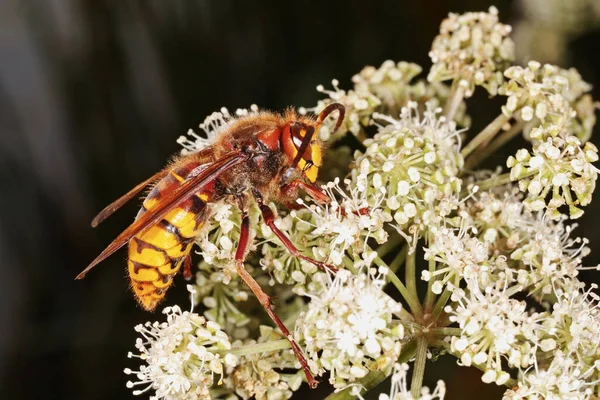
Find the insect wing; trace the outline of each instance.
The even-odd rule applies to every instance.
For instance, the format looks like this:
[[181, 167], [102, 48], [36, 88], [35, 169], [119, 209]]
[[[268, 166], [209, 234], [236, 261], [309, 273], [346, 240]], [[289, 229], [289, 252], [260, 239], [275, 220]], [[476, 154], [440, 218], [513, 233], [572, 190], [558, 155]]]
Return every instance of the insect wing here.
[[119, 198], [110, 204], [101, 211], [98, 214], [91, 222], [92, 227], [96, 227], [107, 218], [111, 215], [118, 209], [130, 200], [143, 189], [151, 183], [156, 180], [157, 181], [163, 178], [168, 174], [168, 170], [162, 170], [146, 180], [137, 185], [124, 195]]
[[82, 279], [92, 268], [112, 254], [128, 242], [137, 234], [147, 228], [157, 223], [174, 207], [181, 202], [186, 200], [229, 169], [245, 161], [248, 157], [239, 152], [233, 152], [216, 161], [203, 170], [197, 175], [192, 177], [184, 182], [174, 190], [161, 199], [157, 205], [143, 214], [131, 225], [126, 229], [84, 270], [75, 279]]

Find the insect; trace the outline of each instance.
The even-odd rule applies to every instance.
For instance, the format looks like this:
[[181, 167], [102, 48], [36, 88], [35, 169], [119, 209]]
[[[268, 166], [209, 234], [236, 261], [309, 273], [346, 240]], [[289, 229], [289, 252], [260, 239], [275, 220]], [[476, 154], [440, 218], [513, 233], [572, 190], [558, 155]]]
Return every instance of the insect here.
[[318, 383], [312, 376], [304, 355], [286, 327], [274, 312], [269, 297], [243, 266], [250, 246], [250, 220], [248, 214], [249, 202], [255, 200], [267, 225], [292, 255], [312, 263], [322, 270], [337, 271], [334, 267], [301, 254], [290, 240], [275, 225], [275, 214], [267, 204], [271, 201], [292, 207], [300, 189], [321, 204], [332, 200], [315, 184], [321, 164], [324, 147], [317, 134], [324, 120], [335, 110], [338, 114], [335, 130], [339, 128], [344, 118], [345, 107], [338, 103], [332, 103], [325, 107], [315, 119], [289, 110], [282, 115], [269, 112], [262, 112], [241, 117], [230, 123], [216, 138], [213, 144], [195, 153], [175, 158], [167, 167], [135, 187], [101, 211], [91, 223], [94, 228], [147, 186], [154, 185], [144, 201], [135, 221], [118, 236], [76, 279], [81, 279], [94, 267], [123, 246], [128, 243], [128, 271], [133, 291], [140, 305], [151, 312], [164, 299], [166, 290], [172, 285], [174, 277], [183, 265], [183, 275], [188, 278], [192, 277], [190, 257], [191, 248], [209, 214], [210, 205], [218, 201], [234, 202], [242, 210], [241, 231], [235, 256], [236, 272], [255, 295], [270, 317], [288, 339], [304, 371], [310, 386], [314, 388]]

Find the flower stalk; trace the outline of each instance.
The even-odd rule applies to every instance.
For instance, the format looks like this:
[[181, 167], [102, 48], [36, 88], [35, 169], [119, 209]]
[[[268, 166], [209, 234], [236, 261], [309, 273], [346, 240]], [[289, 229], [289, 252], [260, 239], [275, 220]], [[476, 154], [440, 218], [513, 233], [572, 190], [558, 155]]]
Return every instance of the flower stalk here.
[[491, 122], [479, 133], [461, 150], [461, 155], [466, 158], [476, 149], [483, 143], [488, 141], [492, 139], [502, 128], [509, 120], [509, 117], [503, 114], [500, 114]]
[[425, 366], [427, 358], [428, 344], [426, 339], [423, 335], [417, 339], [415, 359], [411, 384], [411, 394], [415, 399], [420, 397], [424, 374], [425, 372]]

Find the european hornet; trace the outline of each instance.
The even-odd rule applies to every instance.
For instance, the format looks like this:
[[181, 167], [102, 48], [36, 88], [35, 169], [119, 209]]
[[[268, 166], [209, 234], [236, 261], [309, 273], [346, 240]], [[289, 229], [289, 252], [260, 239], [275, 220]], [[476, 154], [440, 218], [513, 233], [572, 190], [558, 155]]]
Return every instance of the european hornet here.
[[313, 388], [319, 383], [312, 376], [304, 355], [286, 327], [273, 311], [270, 299], [244, 267], [244, 260], [249, 250], [250, 222], [248, 215], [248, 203], [254, 199], [261, 211], [264, 221], [292, 255], [312, 263], [322, 270], [337, 271], [334, 267], [301, 254], [288, 237], [275, 226], [275, 216], [268, 204], [271, 200], [293, 208], [300, 188], [319, 203], [326, 203], [332, 200], [315, 184], [325, 145], [318, 139], [318, 132], [324, 120], [334, 111], [338, 112], [336, 131], [344, 119], [345, 107], [337, 102], [324, 107], [316, 119], [288, 110], [282, 116], [268, 111], [237, 118], [217, 136], [213, 144], [195, 153], [177, 157], [161, 171], [135, 187], [101, 211], [92, 221], [92, 227], [96, 226], [147, 186], [154, 185], [145, 200], [133, 224], [123, 231], [76, 279], [82, 279], [92, 268], [128, 243], [128, 271], [135, 297], [144, 309], [151, 311], [164, 299], [166, 290], [172, 285], [175, 274], [183, 267], [184, 278], [191, 278], [190, 250], [209, 214], [210, 204], [219, 201], [234, 202], [242, 210], [241, 233], [235, 257], [236, 271], [252, 291], [266, 311], [288, 340], [305, 373], [309, 385]]

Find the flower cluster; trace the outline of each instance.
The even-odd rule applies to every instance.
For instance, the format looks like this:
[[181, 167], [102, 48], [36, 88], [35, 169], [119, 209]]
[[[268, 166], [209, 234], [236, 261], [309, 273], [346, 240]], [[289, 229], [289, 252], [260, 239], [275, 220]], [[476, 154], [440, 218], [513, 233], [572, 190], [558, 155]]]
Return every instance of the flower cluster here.
[[[316, 88], [320, 92], [325, 94], [329, 97], [319, 101], [316, 107], [308, 109], [300, 109], [304, 112], [311, 111], [316, 112], [332, 102], [338, 102], [344, 105], [346, 109], [346, 118], [334, 138], [330, 134], [334, 125], [333, 119], [329, 119], [322, 127], [320, 133], [321, 139], [327, 141], [337, 140], [349, 132], [363, 140], [366, 136], [365, 128], [372, 124], [375, 112], [394, 117], [398, 116], [403, 108], [414, 102], [420, 112], [426, 111], [428, 102], [432, 108], [443, 107], [448, 100], [451, 88], [440, 82], [429, 82], [423, 79], [414, 80], [422, 71], [422, 67], [415, 63], [401, 62], [395, 63], [388, 59], [378, 68], [367, 66], [352, 78], [354, 89], [348, 91], [340, 90], [338, 80], [332, 80], [333, 90], [326, 90], [321, 84]], [[470, 126], [470, 118], [466, 113], [466, 104], [461, 101], [457, 106], [456, 114], [454, 119], [459, 126]]]
[[336, 387], [344, 387], [349, 383], [365, 376], [371, 370], [383, 370], [391, 366], [398, 357], [401, 349], [400, 341], [404, 335], [403, 326], [392, 320], [394, 315], [400, 311], [401, 306], [382, 291], [383, 277], [387, 272], [382, 270], [377, 277], [364, 274], [353, 275], [347, 271], [339, 271], [335, 278], [329, 282], [321, 293], [312, 293], [308, 309], [301, 314], [296, 324], [296, 337], [305, 347], [311, 369], [320, 375], [329, 370], [331, 383]]
[[352, 182], [358, 189], [366, 192], [371, 199], [377, 199], [380, 193], [385, 196], [385, 201], [381, 205], [382, 209], [393, 217], [399, 232], [405, 236], [410, 245], [414, 247], [424, 228], [430, 225], [439, 225], [440, 219], [450, 214], [456, 207], [456, 202], [461, 189], [461, 181], [457, 176], [463, 162], [459, 152], [460, 145], [459, 134], [454, 123], [447, 123], [444, 118], [439, 116], [440, 110], [429, 103], [422, 117], [418, 113], [416, 103], [411, 102], [403, 109], [399, 120], [383, 116], [379, 118], [387, 125], [381, 125], [375, 137], [364, 142], [367, 147], [365, 154], [358, 154], [354, 162], [356, 167], [352, 172]]
[[[575, 287], [568, 292], [557, 290], [558, 298], [551, 311], [544, 313], [540, 329], [540, 337], [531, 343], [538, 346], [537, 356], [533, 361], [533, 367], [525, 370], [517, 388], [506, 392], [504, 399], [542, 398], [549, 399], [590, 399], [600, 377], [599, 366], [600, 353], [598, 346], [598, 338], [600, 334], [600, 311], [598, 307], [599, 296], [590, 291], [584, 292]], [[596, 289], [596, 285], [592, 285], [592, 289]]]
[[450, 319], [458, 324], [463, 333], [459, 336], [452, 337], [451, 344], [451, 349], [460, 355], [460, 362], [466, 366], [477, 365], [485, 371], [481, 379], [485, 382], [495, 382], [500, 385], [508, 381], [510, 374], [503, 369], [502, 360], [506, 361], [510, 367], [526, 368], [532, 364], [535, 354], [535, 349], [531, 344], [535, 339], [540, 326], [537, 315], [527, 313], [525, 302], [511, 298], [510, 294], [513, 287], [506, 287], [508, 279], [503, 282], [499, 281], [482, 289], [481, 285], [469, 280], [467, 284], [467, 290], [455, 288], [452, 295], [452, 300], [456, 302], [456, 306], [448, 306], [446, 310], [451, 315]]
[[[298, 361], [291, 351], [287, 349], [279, 351], [263, 353], [257, 353], [244, 356], [240, 356], [237, 366], [233, 367], [224, 380], [224, 386], [243, 399], [255, 398], [256, 400], [287, 399], [291, 397], [294, 391], [298, 390], [303, 381], [303, 373], [298, 367]], [[237, 341], [233, 343], [233, 348], [239, 347], [243, 345], [248, 346], [278, 340], [286, 340], [282, 335], [275, 332], [273, 328], [261, 325], [259, 340], [247, 340], [243, 342]], [[286, 373], [285, 370], [291, 370], [296, 369], [296, 373]]]
[[[209, 390], [214, 382], [215, 375], [222, 377], [225, 369], [236, 365], [238, 357], [223, 352], [231, 349], [231, 344], [227, 335], [221, 330], [219, 325], [204, 318], [190, 311], [183, 312], [178, 306], [166, 307], [163, 312], [167, 315], [167, 321], [162, 323], [147, 323], [134, 328], [143, 336], [135, 342], [140, 354], [129, 353], [129, 357], [138, 357], [146, 363], [137, 371], [126, 368], [125, 374], [137, 376], [138, 382], [129, 381], [127, 385], [130, 389], [140, 385], [147, 385], [142, 390], [134, 390], [134, 394], [138, 395], [154, 389], [156, 393], [150, 399], [193, 399], [210, 397]], [[188, 285], [188, 290], [193, 293], [193, 289]]]
[[427, 270], [422, 270], [421, 277], [423, 280], [428, 281], [435, 279], [432, 286], [432, 291], [436, 294], [440, 294], [443, 288], [448, 282], [457, 284], [461, 278], [470, 279], [468, 278], [478, 279], [484, 269], [490, 269], [487, 246], [477, 238], [470, 236], [467, 231], [468, 229], [463, 226], [457, 229], [443, 228], [439, 229], [434, 227], [431, 230], [431, 236], [428, 247], [424, 249], [424, 260], [434, 260], [442, 265], [433, 273]]
[[588, 240], [584, 238], [572, 237], [572, 232], [576, 225], [567, 225], [564, 219], [554, 220], [543, 212], [533, 212], [524, 206], [521, 195], [509, 190], [508, 192], [482, 191], [477, 193], [461, 205], [461, 212], [470, 216], [470, 222], [477, 230], [479, 240], [485, 243], [489, 255], [504, 257], [509, 267], [516, 271], [518, 283], [539, 301], [553, 294], [557, 289], [572, 287], [582, 267], [582, 257], [589, 255]]
[[[566, 129], [584, 142], [588, 140], [591, 135], [591, 130], [595, 122], [595, 105], [587, 93], [591, 91], [591, 85], [584, 81], [576, 70], [572, 68], [568, 70], [549, 64], [542, 65], [535, 61], [530, 61], [526, 67], [514, 66], [507, 69], [504, 74], [508, 80], [499, 90], [500, 94], [507, 96], [506, 104], [502, 108], [503, 113], [509, 117], [515, 115], [527, 123], [525, 131], [528, 135], [533, 128], [537, 129], [537, 135], [532, 131], [530, 135], [532, 140], [543, 141], [550, 136], [543, 134], [562, 129]], [[549, 129], [538, 128], [539, 125]]]
[[467, 13], [459, 15], [451, 13], [441, 24], [440, 33], [434, 40], [429, 54], [433, 64], [428, 76], [428, 81], [435, 81], [456, 80], [463, 89], [465, 97], [470, 97], [474, 91], [475, 85], [485, 87], [490, 94], [495, 95], [503, 81], [502, 72], [514, 58], [514, 44], [510, 37], [511, 27], [498, 21], [498, 10], [494, 7], [490, 7], [489, 12]]
[[560, 134], [554, 137], [550, 137], [534, 146], [531, 152], [525, 149], [521, 149], [507, 160], [507, 165], [511, 170], [511, 179], [519, 182], [519, 188], [528, 195], [524, 202], [531, 211], [539, 211], [547, 208], [553, 218], [560, 218], [559, 207], [564, 205], [568, 206], [571, 218], [578, 218], [584, 213], [580, 207], [590, 204], [598, 173], [598, 169], [591, 164], [598, 160], [598, 150], [591, 142], [586, 142], [584, 146], [576, 136]]

